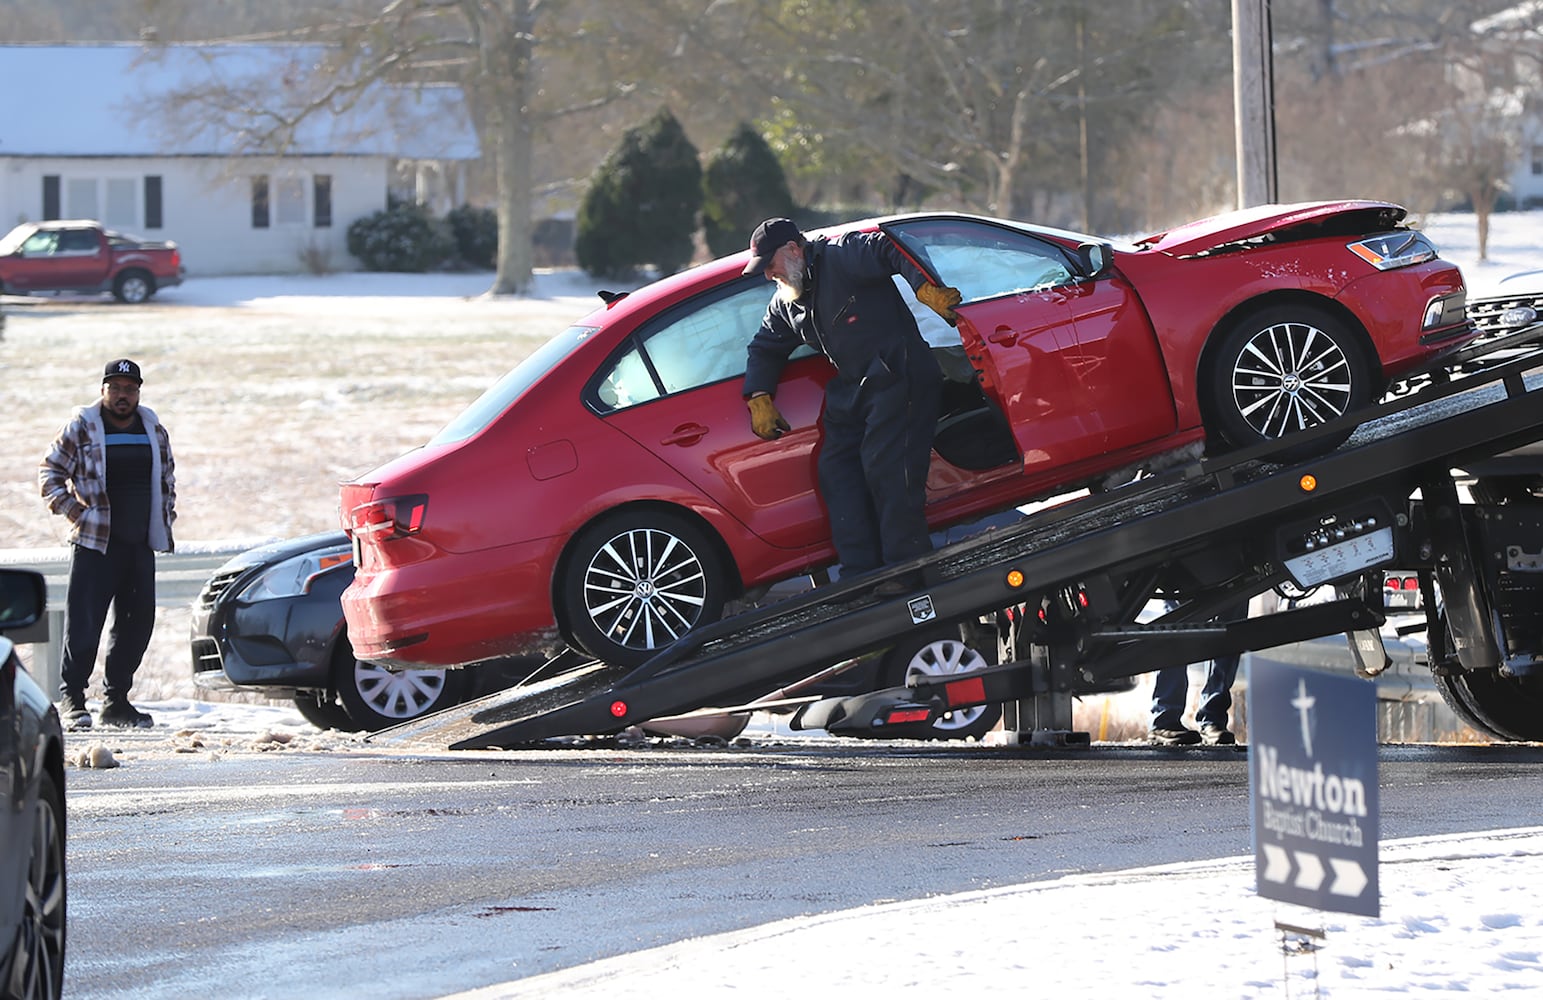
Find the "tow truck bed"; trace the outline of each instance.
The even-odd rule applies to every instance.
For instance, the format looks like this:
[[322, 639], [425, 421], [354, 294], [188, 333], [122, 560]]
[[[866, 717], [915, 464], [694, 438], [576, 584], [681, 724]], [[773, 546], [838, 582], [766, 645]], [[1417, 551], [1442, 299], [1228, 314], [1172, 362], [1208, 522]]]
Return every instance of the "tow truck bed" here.
[[[993, 529], [860, 580], [843, 581], [703, 627], [635, 669], [590, 663], [376, 734], [372, 742], [473, 748], [524, 746], [556, 737], [609, 734], [639, 723], [713, 706], [741, 705], [831, 663], [883, 648], [915, 629], [977, 618], [1098, 578], [1155, 575], [1182, 559], [1204, 559], [1206, 551], [1258, 545], [1261, 538], [1296, 548], [1327, 519], [1353, 530], [1384, 515], [1403, 519], [1410, 494], [1466, 462], [1515, 449], [1543, 437], [1543, 373], [1526, 374], [1543, 362], [1535, 328], [1491, 346], [1514, 353], [1517, 342], [1534, 345], [1519, 357], [1454, 381], [1434, 385], [1293, 438], [1293, 444], [1356, 422], [1358, 430], [1344, 446], [1322, 457], [1286, 466], [1267, 461], [1275, 443], [1188, 464], [1161, 475], [1036, 511], [1009, 527]], [[1239, 650], [1367, 627], [1367, 618], [1354, 607], [1235, 629], [1224, 641]], [[1085, 677], [1132, 676], [1217, 646], [1224, 629], [1213, 628], [1210, 647], [1157, 629], [1128, 628], [1129, 639], [1164, 638], [1149, 656], [1116, 655], [1080, 666]], [[1389, 562], [1358, 564], [1372, 556], [1330, 544], [1316, 554], [1325, 572], [1349, 576]], [[1197, 587], [1184, 621], [1201, 622], [1238, 596], [1237, 586]], [[928, 583], [911, 595], [880, 601], [869, 592], [876, 581], [918, 571]], [[1288, 579], [1281, 557], [1268, 580], [1251, 578], [1254, 587]]]

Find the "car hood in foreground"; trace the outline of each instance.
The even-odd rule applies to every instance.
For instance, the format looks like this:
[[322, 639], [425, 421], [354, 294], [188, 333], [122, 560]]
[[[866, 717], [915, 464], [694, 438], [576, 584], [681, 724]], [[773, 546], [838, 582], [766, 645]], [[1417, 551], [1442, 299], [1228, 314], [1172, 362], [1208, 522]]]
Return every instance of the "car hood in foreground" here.
[[1211, 248], [1301, 226], [1325, 227], [1332, 219], [1337, 221], [1336, 230], [1349, 234], [1372, 233], [1392, 229], [1406, 216], [1406, 209], [1388, 202], [1359, 200], [1343, 200], [1282, 205], [1264, 205], [1227, 213], [1183, 225], [1140, 241], [1141, 248], [1178, 256], [1191, 255]]

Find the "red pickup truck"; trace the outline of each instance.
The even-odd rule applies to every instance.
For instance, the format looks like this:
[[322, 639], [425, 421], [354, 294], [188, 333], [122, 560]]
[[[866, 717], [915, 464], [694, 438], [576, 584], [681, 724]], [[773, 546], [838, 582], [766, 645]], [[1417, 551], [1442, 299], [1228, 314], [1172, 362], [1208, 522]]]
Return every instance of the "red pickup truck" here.
[[81, 220], [61, 220], [21, 224], [0, 240], [0, 293], [24, 295], [42, 291], [111, 292], [119, 301], [134, 304], [146, 302], [158, 289], [182, 283], [184, 272], [180, 251], [174, 242], [149, 241], [103, 228], [98, 222]]

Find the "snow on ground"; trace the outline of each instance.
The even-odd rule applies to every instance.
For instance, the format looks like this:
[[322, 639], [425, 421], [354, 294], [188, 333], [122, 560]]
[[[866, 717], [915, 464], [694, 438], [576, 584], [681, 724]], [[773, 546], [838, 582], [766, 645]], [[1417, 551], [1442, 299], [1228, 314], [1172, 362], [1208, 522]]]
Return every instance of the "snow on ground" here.
[[[1252, 859], [1244, 858], [1062, 879], [799, 919], [673, 945], [470, 993], [461, 998], [699, 995], [808, 996], [933, 996], [944, 990], [1120, 998], [1330, 996], [1455, 992], [1478, 996], [1543, 995], [1543, 921], [1535, 899], [1543, 878], [1543, 828], [1383, 843], [1381, 919], [1325, 914], [1260, 899], [1253, 891]], [[417, 445], [531, 347], [593, 308], [598, 284], [575, 272], [543, 272], [528, 298], [486, 296], [487, 274], [193, 278], [138, 311], [85, 299], [6, 299], [10, 322], [0, 349], [0, 373], [29, 396], [0, 447], [0, 541], [26, 551], [59, 547], [64, 537], [37, 502], [33, 469], [70, 406], [92, 398], [101, 362], [127, 353], [147, 367], [146, 403], [161, 412], [172, 432], [179, 465], [179, 548], [208, 550], [330, 528], [337, 482]], [[315, 733], [293, 709], [246, 696], [218, 702], [196, 698], [187, 673], [187, 614], [165, 610], [135, 690], [172, 752], [326, 750], [352, 745], [349, 735]], [[1493, 217], [1488, 261], [1478, 261], [1472, 215], [1432, 216], [1423, 223], [1446, 257], [1462, 265], [1473, 296], [1488, 294], [1505, 274], [1543, 267], [1543, 211]], [[113, 745], [110, 732], [71, 735], [71, 749]], [[1281, 934], [1275, 921], [1324, 930], [1322, 941]]]

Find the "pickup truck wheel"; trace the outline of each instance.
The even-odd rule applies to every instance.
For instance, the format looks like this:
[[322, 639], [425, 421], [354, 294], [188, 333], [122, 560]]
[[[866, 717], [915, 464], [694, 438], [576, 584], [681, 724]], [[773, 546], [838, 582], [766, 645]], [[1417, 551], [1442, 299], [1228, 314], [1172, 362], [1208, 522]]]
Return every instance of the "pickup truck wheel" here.
[[131, 270], [120, 274], [114, 282], [113, 294], [121, 302], [128, 304], [142, 304], [154, 294], [155, 288], [153, 278], [145, 272]]
[[[913, 677], [941, 677], [985, 668], [991, 665], [982, 655], [962, 642], [957, 627], [945, 627], [910, 638], [891, 648], [885, 656], [882, 672], [889, 686], [903, 686]], [[966, 708], [946, 713], [922, 733], [907, 732], [900, 734], [908, 738], [951, 740], [979, 739], [996, 726], [1001, 717], [1001, 705], [986, 705]]]
[[599, 660], [617, 666], [637, 666], [696, 627], [720, 619], [730, 582], [707, 533], [686, 519], [668, 511], [636, 510], [601, 519], [578, 534], [566, 559], [561, 588], [563, 615], [567, 633], [580, 647]]
[[[1345, 323], [1321, 309], [1300, 305], [1282, 305], [1263, 309], [1242, 319], [1225, 333], [1210, 367], [1210, 407], [1215, 431], [1230, 447], [1243, 448], [1317, 426], [1367, 405], [1373, 397], [1370, 368], [1362, 345]], [[1345, 441], [1352, 430], [1277, 453], [1280, 460], [1290, 461], [1327, 453]]]

